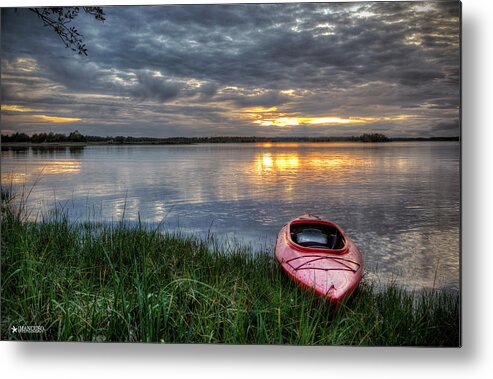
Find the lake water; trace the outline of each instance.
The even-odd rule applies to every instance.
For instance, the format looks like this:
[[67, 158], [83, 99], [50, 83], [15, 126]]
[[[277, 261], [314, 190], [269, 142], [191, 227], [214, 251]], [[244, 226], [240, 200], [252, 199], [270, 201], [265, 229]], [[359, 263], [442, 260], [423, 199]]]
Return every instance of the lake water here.
[[1, 148], [2, 185], [12, 185], [18, 192], [23, 185], [28, 190], [36, 182], [29, 198], [29, 205], [35, 212], [53, 209], [54, 202], [66, 208], [71, 220], [118, 221], [123, 217], [130, 222], [140, 220], [151, 225], [163, 222], [165, 227], [204, 236], [210, 231], [224, 241], [234, 241], [251, 245], [254, 250], [272, 251], [277, 234], [285, 223], [304, 213], [313, 213], [338, 223], [353, 240], [363, 254], [369, 278], [386, 282], [391, 279], [409, 288], [438, 287], [455, 290], [459, 288], [460, 192], [460, 146], [458, 142], [396, 142], [379, 144], [341, 143], [298, 143], [210, 144], [163, 146], [102, 146], [43, 148]]

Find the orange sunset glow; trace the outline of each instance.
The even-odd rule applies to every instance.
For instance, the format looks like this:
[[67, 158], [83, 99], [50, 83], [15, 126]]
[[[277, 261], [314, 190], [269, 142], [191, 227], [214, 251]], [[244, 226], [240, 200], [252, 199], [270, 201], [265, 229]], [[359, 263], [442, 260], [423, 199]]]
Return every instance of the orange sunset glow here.
[[59, 124], [57, 123], [69, 123], [81, 121], [81, 118], [61, 117], [56, 116], [38, 115], [33, 115], [32, 117], [41, 121], [46, 122]]
[[[80, 118], [72, 117], [68, 117], [54, 116], [42, 114], [31, 114], [23, 116], [23, 120], [30, 120], [36, 122], [43, 121], [41, 122], [59, 124], [78, 122], [83, 120]], [[34, 113], [42, 111], [39, 109], [28, 107], [22, 105], [10, 104], [5, 104], [7, 105], [2, 105], [1, 110], [6, 112], [21, 113], [21, 114], [28, 113]]]
[[265, 108], [259, 107], [245, 109], [243, 113], [249, 118], [253, 119], [253, 123], [262, 126], [266, 126], [289, 127], [305, 125], [323, 126], [353, 124], [366, 124], [381, 121], [403, 121], [415, 118], [415, 116], [404, 114], [393, 116], [371, 117], [347, 117], [331, 116], [309, 117], [303, 117], [296, 114], [290, 114], [279, 112], [277, 107]]
[[1, 106], [1, 110], [6, 111], [15, 112], [19, 112], [23, 113], [28, 112], [35, 112], [38, 110], [20, 105], [4, 104]]

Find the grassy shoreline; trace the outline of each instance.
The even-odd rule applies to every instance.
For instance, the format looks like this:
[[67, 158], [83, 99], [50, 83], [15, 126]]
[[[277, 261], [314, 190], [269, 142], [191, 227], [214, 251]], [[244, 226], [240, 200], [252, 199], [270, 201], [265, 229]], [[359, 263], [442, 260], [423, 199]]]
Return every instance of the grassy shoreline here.
[[[252, 255], [245, 247], [226, 252], [214, 247], [214, 240], [204, 240], [168, 232], [124, 225], [104, 226], [88, 223], [72, 223], [59, 213], [48, 221], [35, 223], [24, 221], [21, 213], [2, 200], [1, 311], [1, 336], [4, 340], [80, 341], [255, 344], [406, 346], [460, 346], [460, 304], [458, 295], [435, 292], [410, 293], [390, 285], [382, 291], [375, 291], [370, 283], [364, 280], [350, 301], [336, 311], [325, 302], [300, 289], [284, 276], [271, 254]], [[12, 325], [39, 325], [45, 329], [43, 333], [11, 333]]]

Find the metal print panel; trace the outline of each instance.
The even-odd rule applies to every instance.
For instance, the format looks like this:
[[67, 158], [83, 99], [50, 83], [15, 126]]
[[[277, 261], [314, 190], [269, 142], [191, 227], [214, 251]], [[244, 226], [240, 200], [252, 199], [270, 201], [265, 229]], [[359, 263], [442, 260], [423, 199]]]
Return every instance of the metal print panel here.
[[1, 8], [2, 137], [1, 338], [7, 340], [114, 342], [401, 346], [460, 346], [460, 114], [461, 2], [353, 2], [33, 8]]

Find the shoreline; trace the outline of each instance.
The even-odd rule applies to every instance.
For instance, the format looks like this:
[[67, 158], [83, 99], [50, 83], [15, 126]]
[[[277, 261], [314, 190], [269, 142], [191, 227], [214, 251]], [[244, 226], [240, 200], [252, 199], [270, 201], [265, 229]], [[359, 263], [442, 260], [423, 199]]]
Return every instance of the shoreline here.
[[[437, 291], [409, 292], [390, 283], [379, 291], [364, 277], [353, 296], [337, 309], [294, 284], [283, 272], [271, 254], [252, 255], [246, 247], [238, 246], [224, 252], [214, 241], [214, 236], [204, 239], [158, 229], [151, 230], [123, 223], [103, 227], [89, 223], [81, 224], [69, 222], [62, 212], [43, 222], [27, 222], [7, 194], [2, 193], [2, 305], [1, 332], [4, 340], [23, 340], [103, 342], [211, 343], [236, 344], [402, 346], [461, 346], [460, 295]], [[10, 325], [31, 325], [34, 321], [45, 329], [39, 334], [11, 334]]]
[[325, 141], [313, 140], [286, 140], [244, 141], [205, 142], [148, 142], [128, 142], [118, 143], [102, 141], [103, 142], [45, 142], [41, 143], [23, 142], [1, 142], [1, 148], [20, 147], [38, 147], [42, 148], [57, 147], [75, 147], [98, 146], [139, 146], [144, 145], [153, 146], [186, 145], [209, 144], [213, 145], [230, 143], [241, 144], [272, 143], [308, 143], [323, 144], [332, 143], [336, 144], [345, 142], [349, 143], [366, 144], [373, 144], [377, 143], [382, 144], [389, 144], [401, 142], [460, 142], [459, 138], [449, 139], [399, 139], [394, 139], [390, 141], [382, 142], [371, 142], [344, 140], [329, 140]]

